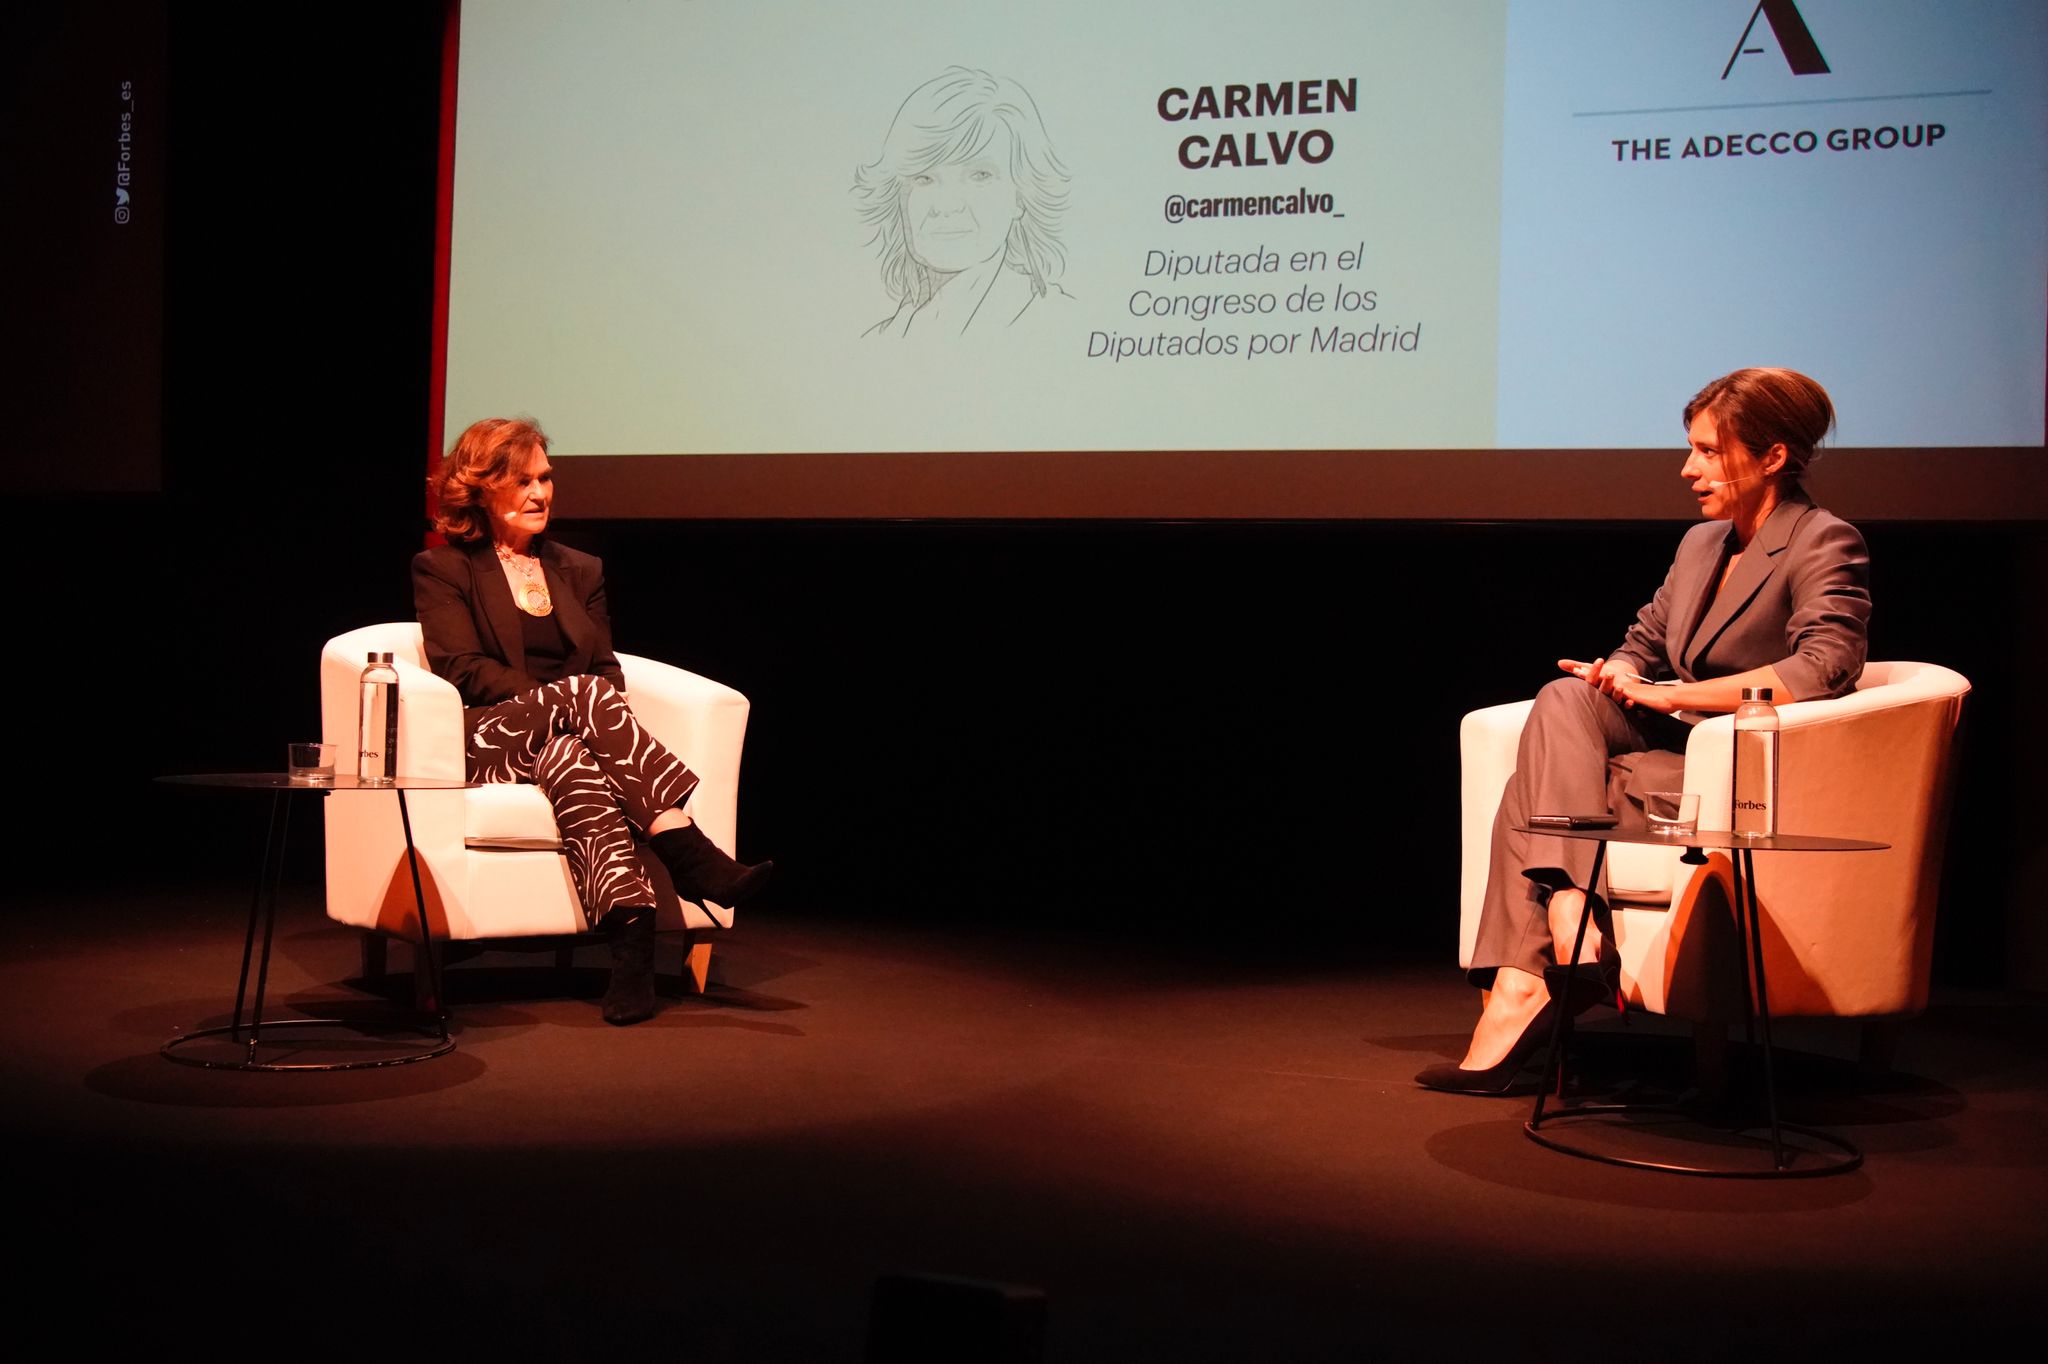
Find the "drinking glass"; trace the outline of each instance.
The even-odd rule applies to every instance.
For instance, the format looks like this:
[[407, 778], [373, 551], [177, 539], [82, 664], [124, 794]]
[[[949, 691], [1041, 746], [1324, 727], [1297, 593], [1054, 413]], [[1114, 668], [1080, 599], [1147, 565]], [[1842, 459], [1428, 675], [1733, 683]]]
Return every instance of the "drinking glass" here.
[[1652, 834], [1669, 837], [1688, 837], [1697, 831], [1699, 795], [1688, 793], [1661, 791], [1645, 793], [1646, 829]]
[[287, 776], [292, 785], [331, 786], [335, 780], [337, 744], [316, 743], [293, 743], [288, 745]]

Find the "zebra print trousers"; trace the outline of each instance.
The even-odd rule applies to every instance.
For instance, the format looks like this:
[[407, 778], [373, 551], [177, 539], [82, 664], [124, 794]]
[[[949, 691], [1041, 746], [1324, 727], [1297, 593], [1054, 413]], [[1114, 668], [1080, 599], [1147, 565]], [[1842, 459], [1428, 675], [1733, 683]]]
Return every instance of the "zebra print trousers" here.
[[655, 904], [655, 894], [634, 842], [661, 813], [686, 801], [700, 779], [642, 728], [622, 695], [604, 678], [579, 674], [490, 706], [468, 711], [467, 779], [484, 783], [529, 782], [540, 787], [551, 804], [587, 922], [595, 927], [615, 906]]

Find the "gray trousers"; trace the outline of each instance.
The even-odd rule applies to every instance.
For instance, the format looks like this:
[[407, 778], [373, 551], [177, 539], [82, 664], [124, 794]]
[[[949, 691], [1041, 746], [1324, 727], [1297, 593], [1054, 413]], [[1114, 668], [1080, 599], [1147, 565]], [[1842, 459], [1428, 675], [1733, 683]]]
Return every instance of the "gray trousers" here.
[[1487, 886], [1468, 980], [1489, 989], [1497, 969], [1506, 965], [1536, 974], [1569, 955], [1570, 944], [1552, 944], [1546, 906], [1553, 890], [1577, 887], [1606, 893], [1604, 869], [1601, 886], [1590, 886], [1596, 842], [1517, 833], [1514, 828], [1535, 813], [1578, 814], [1611, 811], [1625, 830], [1642, 828], [1641, 791], [1676, 788], [1682, 773], [1682, 750], [1690, 729], [1684, 722], [1641, 708], [1627, 708], [1581, 680], [1565, 677], [1549, 683], [1538, 694], [1520, 739], [1516, 771], [1507, 783], [1493, 825]]

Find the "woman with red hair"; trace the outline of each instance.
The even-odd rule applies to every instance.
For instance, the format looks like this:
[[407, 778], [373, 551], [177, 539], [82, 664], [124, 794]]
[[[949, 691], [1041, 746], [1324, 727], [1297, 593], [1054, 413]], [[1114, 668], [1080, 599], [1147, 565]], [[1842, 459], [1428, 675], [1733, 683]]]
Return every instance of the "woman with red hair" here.
[[734, 906], [762, 888], [773, 864], [741, 865], [725, 855], [694, 824], [686, 804], [699, 779], [640, 726], [626, 698], [622, 672], [613, 651], [601, 562], [547, 537], [554, 489], [547, 437], [531, 419], [485, 419], [464, 431], [436, 474], [437, 526], [450, 543], [416, 555], [411, 573], [429, 666], [459, 689], [466, 709], [468, 778], [480, 782], [530, 782], [543, 789], [554, 809], [573, 880], [590, 926], [603, 928], [611, 944], [612, 972], [602, 1009], [607, 1022], [626, 1026], [652, 1016], [655, 895], [636, 850], [636, 834], [663, 861], [683, 897]]

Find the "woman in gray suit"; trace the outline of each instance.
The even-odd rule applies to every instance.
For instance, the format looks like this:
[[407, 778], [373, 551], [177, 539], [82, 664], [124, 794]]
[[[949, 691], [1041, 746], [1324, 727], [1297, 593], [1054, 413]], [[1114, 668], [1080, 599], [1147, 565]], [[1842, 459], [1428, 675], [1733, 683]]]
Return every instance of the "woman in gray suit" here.
[[548, 538], [554, 486], [546, 435], [529, 419], [486, 419], [468, 427], [444, 461], [435, 481], [439, 528], [451, 543], [421, 552], [412, 563], [416, 607], [429, 666], [457, 687], [465, 705], [467, 775], [472, 782], [532, 782], [549, 797], [586, 920], [609, 938], [614, 966], [602, 1010], [607, 1022], [624, 1026], [652, 1017], [655, 894], [635, 846], [640, 839], [666, 866], [681, 897], [734, 905], [761, 889], [773, 863], [745, 866], [730, 859], [696, 828], [686, 804], [698, 777], [643, 729], [632, 713], [613, 646], [601, 562]]
[[1517, 763], [1496, 816], [1488, 884], [1469, 979], [1490, 993], [1463, 1061], [1429, 1066], [1415, 1078], [1426, 1087], [1456, 1092], [1503, 1093], [1546, 1038], [1557, 1008], [1579, 1008], [1613, 994], [1615, 962], [1602, 936], [1589, 926], [1585, 955], [1600, 959], [1554, 1000], [1544, 976], [1568, 947], [1589, 904], [1598, 924], [1606, 909], [1591, 878], [1593, 844], [1514, 831], [1532, 814], [1611, 810], [1625, 826], [1641, 827], [1641, 793], [1677, 786], [1688, 727], [1708, 714], [1735, 710], [1746, 687], [1769, 687], [1777, 702], [1838, 696], [1852, 690], [1865, 660], [1869, 606], [1867, 550], [1856, 528], [1813, 505], [1802, 486], [1803, 473], [1835, 420], [1831, 400], [1818, 382], [1788, 369], [1738, 370], [1707, 385], [1684, 409], [1690, 449], [1681, 470], [1707, 522], [1686, 533], [1665, 582], [1611, 655], [1589, 661], [1559, 659], [1564, 677], [1541, 689], [1520, 740]]

